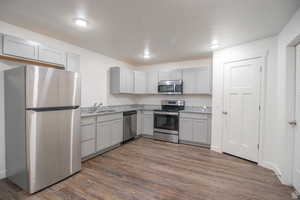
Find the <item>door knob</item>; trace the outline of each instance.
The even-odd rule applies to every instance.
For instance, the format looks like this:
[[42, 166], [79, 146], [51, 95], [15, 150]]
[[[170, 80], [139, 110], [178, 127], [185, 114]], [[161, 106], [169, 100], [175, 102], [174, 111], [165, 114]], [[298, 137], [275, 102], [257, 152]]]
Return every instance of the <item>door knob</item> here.
[[293, 120], [295, 121], [291, 121], [287, 122], [290, 124], [288, 125], [295, 126], [297, 125], [297, 121]]
[[227, 115], [229, 113], [225, 111], [221, 112], [225, 115]]

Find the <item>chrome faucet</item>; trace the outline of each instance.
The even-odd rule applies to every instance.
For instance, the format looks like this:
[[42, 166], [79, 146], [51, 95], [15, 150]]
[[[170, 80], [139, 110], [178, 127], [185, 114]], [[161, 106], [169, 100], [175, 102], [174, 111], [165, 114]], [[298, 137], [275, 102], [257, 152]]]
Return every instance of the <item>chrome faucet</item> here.
[[98, 102], [94, 103], [92, 107], [91, 112], [95, 112], [99, 110], [103, 104], [102, 102], [100, 103], [96, 103]]

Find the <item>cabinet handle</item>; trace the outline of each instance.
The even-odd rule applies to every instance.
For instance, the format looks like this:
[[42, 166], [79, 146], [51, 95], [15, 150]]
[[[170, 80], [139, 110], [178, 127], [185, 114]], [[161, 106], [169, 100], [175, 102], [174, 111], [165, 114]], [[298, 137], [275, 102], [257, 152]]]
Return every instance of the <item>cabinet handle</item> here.
[[297, 125], [297, 121], [293, 120], [295, 121], [291, 121], [287, 122], [290, 124], [288, 125], [295, 126]]
[[221, 112], [225, 115], [227, 115], [229, 113], [225, 111]]

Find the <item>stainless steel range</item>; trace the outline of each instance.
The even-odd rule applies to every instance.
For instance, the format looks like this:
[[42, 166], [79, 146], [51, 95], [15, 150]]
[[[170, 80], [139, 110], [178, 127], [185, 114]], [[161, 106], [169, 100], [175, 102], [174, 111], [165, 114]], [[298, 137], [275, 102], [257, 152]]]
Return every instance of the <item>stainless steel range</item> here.
[[155, 110], [154, 113], [154, 139], [166, 141], [176, 143], [178, 143], [179, 139], [179, 112], [180, 110], [184, 110], [185, 105], [185, 101], [181, 100], [163, 100], [161, 103], [161, 110]]

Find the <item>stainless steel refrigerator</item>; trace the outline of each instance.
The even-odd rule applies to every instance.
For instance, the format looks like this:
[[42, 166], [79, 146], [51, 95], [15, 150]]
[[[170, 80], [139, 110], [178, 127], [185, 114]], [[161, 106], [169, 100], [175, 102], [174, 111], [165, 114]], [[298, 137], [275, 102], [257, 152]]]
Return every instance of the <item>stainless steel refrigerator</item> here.
[[80, 78], [78, 73], [68, 72], [56, 69], [29, 65], [24, 66], [5, 71], [5, 107], [6, 141], [6, 159], [7, 177], [13, 182], [30, 193], [36, 192], [63, 179], [81, 170], [80, 143]]

